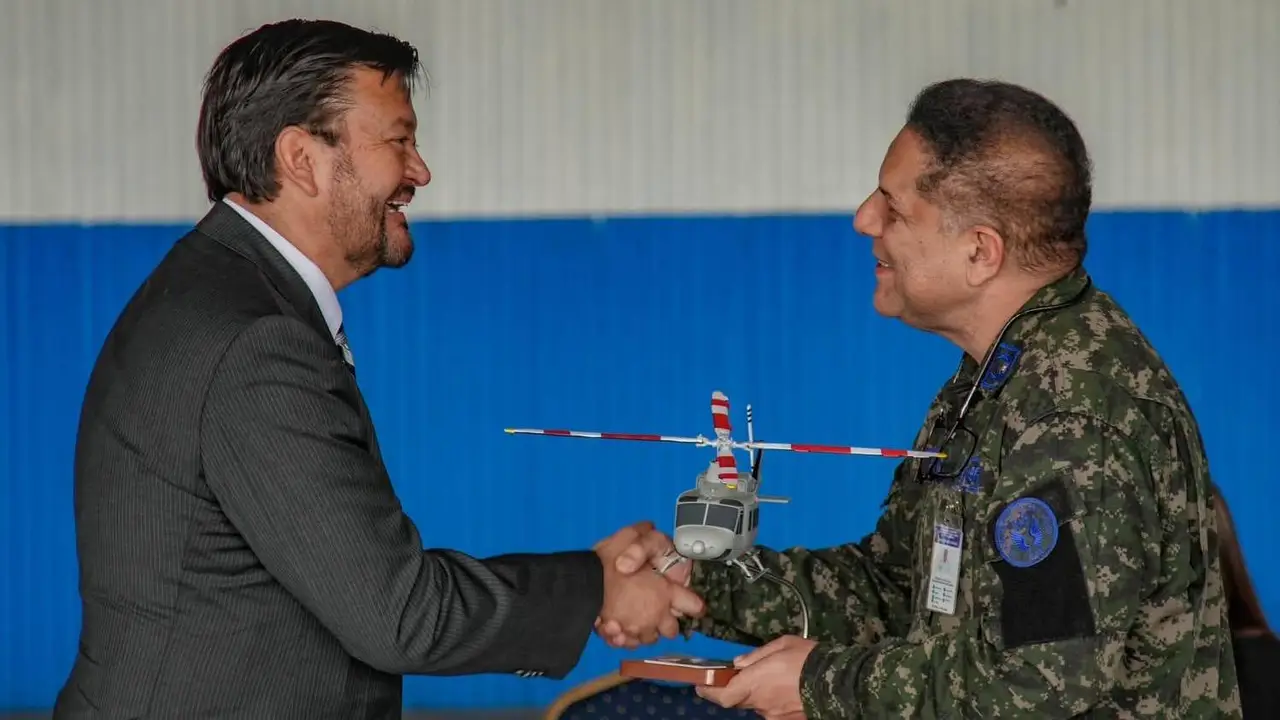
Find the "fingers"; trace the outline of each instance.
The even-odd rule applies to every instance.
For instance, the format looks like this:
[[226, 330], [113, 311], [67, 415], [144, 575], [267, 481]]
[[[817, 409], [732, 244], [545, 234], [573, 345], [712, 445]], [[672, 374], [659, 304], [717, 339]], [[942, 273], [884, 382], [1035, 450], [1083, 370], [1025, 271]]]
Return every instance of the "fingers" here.
[[667, 639], [672, 639], [678, 636], [680, 629], [679, 620], [672, 615], [668, 615], [659, 622], [658, 631], [661, 636]]
[[593, 548], [596, 552], [614, 556], [624, 548], [635, 542], [638, 538], [653, 531], [655, 526], [652, 521], [645, 520], [631, 524], [620, 529], [612, 535], [597, 542]]
[[628, 526], [640, 535], [644, 535], [654, 531], [655, 529], [655, 524], [651, 521], [647, 520], [643, 520]]
[[724, 687], [696, 686], [695, 691], [699, 696], [724, 708], [737, 707], [750, 697], [750, 682], [743, 679], [743, 675], [739, 673]]
[[673, 638], [679, 636], [681, 617], [700, 617], [704, 611], [704, 603], [696, 593], [686, 587], [690, 574], [688, 561], [677, 567], [665, 578], [651, 573], [655, 566], [669, 564], [661, 559], [666, 555], [673, 559], [683, 559], [674, 553], [674, 545], [668, 537], [656, 529], [652, 521], [641, 521], [626, 527], [596, 544], [596, 552], [606, 564], [606, 605], [595, 627], [596, 631], [610, 646], [631, 648], [656, 642], [660, 637]]
[[778, 652], [793, 646], [795, 638], [794, 636], [783, 636], [734, 659], [735, 666], [741, 669], [749, 667]]
[[616, 559], [615, 566], [620, 572], [631, 574], [647, 566], [653, 566], [655, 559], [663, 557], [667, 553], [674, 550], [674, 545], [665, 534], [653, 529], [651, 522], [648, 531], [640, 532], [637, 540], [632, 542]]
[[629, 642], [635, 642], [641, 645], [649, 645], [657, 642], [659, 637], [658, 628], [655, 626], [637, 626], [633, 625], [625, 628], [624, 632]]
[[671, 558], [677, 562], [672, 563], [665, 573], [661, 573], [671, 582], [679, 586], [686, 587], [690, 586], [694, 561], [675, 554]]
[[698, 594], [687, 588], [680, 586], [673, 586], [672, 593], [671, 610], [684, 616], [691, 617], [701, 617], [705, 611], [705, 604]]

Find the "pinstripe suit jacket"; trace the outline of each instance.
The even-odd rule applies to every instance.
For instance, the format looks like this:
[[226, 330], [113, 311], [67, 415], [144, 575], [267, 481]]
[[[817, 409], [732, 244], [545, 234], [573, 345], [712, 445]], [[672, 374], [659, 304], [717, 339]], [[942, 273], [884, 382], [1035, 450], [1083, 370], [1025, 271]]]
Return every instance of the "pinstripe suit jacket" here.
[[105, 342], [87, 387], [75, 457], [75, 507], [83, 617], [79, 652], [56, 704], [54, 718], [209, 718], [266, 720], [401, 717], [402, 674], [518, 673], [562, 677], [576, 664], [602, 602], [602, 566], [592, 551], [502, 556], [481, 560], [448, 550], [424, 551], [420, 532], [402, 510], [381, 460], [373, 426], [354, 379], [304, 282], [267, 241], [230, 208], [218, 202], [203, 220], [174, 246], [128, 304]]

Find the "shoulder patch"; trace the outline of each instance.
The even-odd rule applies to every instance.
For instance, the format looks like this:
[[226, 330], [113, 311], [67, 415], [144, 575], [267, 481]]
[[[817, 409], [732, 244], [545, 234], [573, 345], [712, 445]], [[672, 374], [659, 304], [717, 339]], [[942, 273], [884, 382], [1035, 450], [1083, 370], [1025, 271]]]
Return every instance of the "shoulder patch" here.
[[1000, 514], [994, 526], [994, 542], [998, 553], [1009, 565], [1021, 568], [1031, 567], [1039, 563], [1051, 553], [1058, 541], [1059, 530], [1057, 517], [1048, 503], [1038, 498], [1024, 497], [1011, 502]]

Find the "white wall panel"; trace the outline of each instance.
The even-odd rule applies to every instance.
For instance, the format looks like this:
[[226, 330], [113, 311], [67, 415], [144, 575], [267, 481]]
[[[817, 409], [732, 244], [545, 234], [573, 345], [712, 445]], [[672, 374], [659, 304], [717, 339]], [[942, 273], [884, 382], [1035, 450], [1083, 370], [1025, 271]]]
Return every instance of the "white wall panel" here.
[[0, 35], [0, 219], [154, 220], [196, 217], [205, 207], [193, 142], [201, 76], [220, 47], [256, 24], [293, 15], [326, 16], [394, 31], [421, 47], [434, 86], [418, 99], [423, 145], [436, 179], [412, 210], [419, 215], [807, 211], [850, 210], [873, 185], [884, 147], [899, 127], [909, 99], [925, 83], [952, 75], [998, 76], [1028, 84], [1061, 102], [1081, 124], [1095, 156], [1099, 205], [1132, 207], [1280, 205], [1280, 2], [1273, 0], [613, 0], [271, 0], [213, 3], [188, 0], [7, 0]]

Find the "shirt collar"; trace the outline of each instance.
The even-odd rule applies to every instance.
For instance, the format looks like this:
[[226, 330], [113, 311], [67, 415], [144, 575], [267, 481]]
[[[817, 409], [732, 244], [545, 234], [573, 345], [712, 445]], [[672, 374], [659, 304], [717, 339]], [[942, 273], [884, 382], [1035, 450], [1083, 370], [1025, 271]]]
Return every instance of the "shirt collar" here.
[[[1002, 338], [983, 380], [983, 390], [994, 391], [1010, 376], [1019, 358], [1033, 340], [1037, 329], [1045, 317], [1044, 313], [1028, 312], [1036, 309], [1064, 303], [1073, 303], [1084, 298], [1085, 292], [1091, 288], [1091, 278], [1082, 266], [1078, 266], [1067, 274], [1038, 290], [1015, 314], [1026, 314], [1012, 322]], [[949, 386], [956, 389], [969, 386], [979, 369], [979, 362], [965, 353], [961, 359], [960, 365]]]
[[319, 267], [279, 233], [251, 212], [233, 202], [228, 198], [223, 198], [223, 202], [235, 210], [262, 235], [284, 258], [301, 277], [310, 290], [324, 317], [331, 334], [335, 339], [343, 321], [343, 313], [334, 289]]

